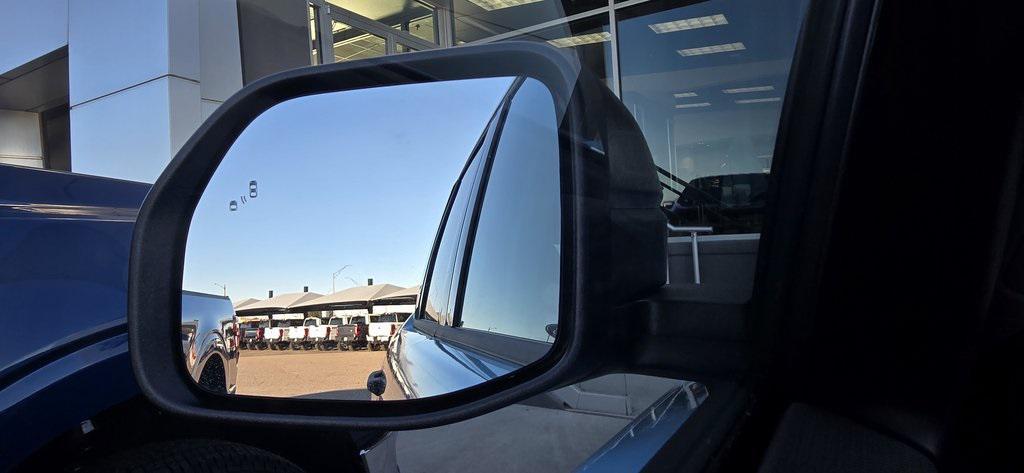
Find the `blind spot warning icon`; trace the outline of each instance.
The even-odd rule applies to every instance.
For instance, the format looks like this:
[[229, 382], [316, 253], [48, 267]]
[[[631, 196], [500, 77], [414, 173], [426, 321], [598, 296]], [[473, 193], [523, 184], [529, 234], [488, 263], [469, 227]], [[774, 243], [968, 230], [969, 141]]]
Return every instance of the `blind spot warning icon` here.
[[232, 211], [236, 211], [238, 207], [237, 201], [233, 200], [229, 202], [229, 210]]
[[253, 180], [252, 179], [249, 183], [249, 197], [252, 198], [256, 198], [257, 196], [257, 181]]

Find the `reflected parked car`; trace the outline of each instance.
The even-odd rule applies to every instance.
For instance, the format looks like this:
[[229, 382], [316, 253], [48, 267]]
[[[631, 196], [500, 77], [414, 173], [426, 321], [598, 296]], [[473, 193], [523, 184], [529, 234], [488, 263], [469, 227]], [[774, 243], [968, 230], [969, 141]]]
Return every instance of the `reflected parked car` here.
[[237, 364], [239, 356], [240, 329], [236, 321], [232, 304], [228, 297], [188, 291], [183, 291], [182, 304], [181, 342], [186, 365], [193, 379], [202, 386], [213, 391], [233, 394], [236, 389]]

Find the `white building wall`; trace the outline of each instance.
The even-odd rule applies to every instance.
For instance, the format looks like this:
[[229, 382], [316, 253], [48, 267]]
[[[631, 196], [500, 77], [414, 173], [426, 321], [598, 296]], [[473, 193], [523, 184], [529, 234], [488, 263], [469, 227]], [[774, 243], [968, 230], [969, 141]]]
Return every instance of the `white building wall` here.
[[[68, 41], [68, 0], [36, 0], [32, 1], [0, 0], [0, 68], [0, 75], [66, 45]], [[0, 163], [43, 168], [44, 163], [39, 118], [39, 114], [21, 111], [0, 110]], [[6, 80], [0, 77], [0, 84]]]
[[70, 86], [70, 103], [72, 107], [166, 76], [193, 82], [199, 82], [198, 0], [108, 0], [100, 2], [89, 0], [70, 0], [69, 68]]
[[0, 164], [7, 164], [43, 168], [42, 145], [38, 113], [7, 110], [0, 110]]
[[71, 107], [72, 172], [82, 173], [145, 182], [154, 182], [172, 156], [198, 124], [200, 117], [199, 86], [194, 82], [164, 76], [107, 96]]
[[153, 183], [166, 165], [209, 113], [241, 86], [241, 70], [235, 2], [230, 0], [108, 0], [101, 2], [86, 0], [69, 0], [69, 80], [71, 115], [71, 171]]
[[205, 119], [221, 104], [242, 87], [242, 75], [238, 23], [237, 0], [199, 0], [200, 89], [202, 118]]

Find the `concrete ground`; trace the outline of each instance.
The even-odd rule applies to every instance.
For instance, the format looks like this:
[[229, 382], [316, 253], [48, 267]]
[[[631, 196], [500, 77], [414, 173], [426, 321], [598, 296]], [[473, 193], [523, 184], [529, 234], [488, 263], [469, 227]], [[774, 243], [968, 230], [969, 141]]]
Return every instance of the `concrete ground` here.
[[[513, 405], [480, 417], [440, 427], [394, 433], [398, 465], [402, 473], [457, 471], [518, 472], [528, 473], [573, 471], [629, 422], [626, 418], [575, 412], [523, 405]], [[385, 352], [355, 351], [258, 351], [246, 350], [241, 352], [238, 368], [237, 394], [330, 399], [369, 400], [365, 387], [367, 373], [381, 368]]]

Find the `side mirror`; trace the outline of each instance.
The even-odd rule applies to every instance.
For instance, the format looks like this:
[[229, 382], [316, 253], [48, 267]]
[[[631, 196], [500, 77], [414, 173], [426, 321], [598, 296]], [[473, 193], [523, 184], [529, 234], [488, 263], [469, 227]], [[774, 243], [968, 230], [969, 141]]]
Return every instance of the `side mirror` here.
[[[187, 142], [155, 184], [140, 211], [133, 238], [129, 280], [129, 332], [133, 365], [140, 388], [156, 405], [179, 414], [232, 421], [395, 430], [426, 427], [465, 419], [592, 376], [624, 369], [645, 371], [641, 350], [612, 350], [624, 326], [622, 308], [654, 293], [666, 282], [666, 219], [659, 205], [661, 190], [649, 150], [632, 116], [602, 82], [586, 73], [572, 57], [544, 44], [512, 42], [416, 53], [288, 71], [250, 84], [219, 108]], [[242, 383], [258, 359], [287, 358], [292, 355], [255, 354], [260, 348], [321, 351], [330, 366], [354, 370], [351, 383], [304, 395], [247, 391]], [[427, 127], [475, 116], [477, 124], [449, 135], [397, 127], [387, 118], [412, 113]], [[330, 137], [314, 136], [304, 124], [313, 121], [339, 124]], [[182, 321], [193, 323], [193, 352], [182, 356]], [[228, 297], [197, 294], [215, 282], [227, 286]], [[378, 364], [356, 368], [352, 350], [363, 351]], [[222, 328], [239, 322], [262, 328], [235, 332]], [[330, 396], [354, 388], [366, 397]], [[346, 274], [346, 258], [360, 262]], [[280, 287], [276, 296], [255, 293]]]

